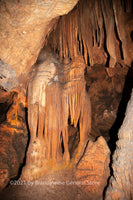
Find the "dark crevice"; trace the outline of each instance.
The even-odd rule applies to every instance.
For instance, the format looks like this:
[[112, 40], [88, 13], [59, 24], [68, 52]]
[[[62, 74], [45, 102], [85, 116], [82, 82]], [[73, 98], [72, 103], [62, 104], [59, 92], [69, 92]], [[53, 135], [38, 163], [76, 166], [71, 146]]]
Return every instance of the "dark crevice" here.
[[11, 95], [11, 97], [8, 97], [11, 99], [4, 101], [6, 102], [0, 103], [0, 124], [4, 122], [5, 120], [6, 122], [6, 116], [8, 111], [13, 104], [14, 103], [13, 100], [14, 96], [18, 94], [15, 92], [14, 91]]
[[86, 151], [87, 145], [88, 147], [89, 139], [86, 143], [83, 153], [78, 162], [76, 165], [77, 167], [78, 165], [84, 156], [84, 155]]
[[78, 47], [79, 52], [81, 52], [81, 46], [80, 42], [79, 35], [77, 35]]
[[[36, 133], [36, 137], [38, 137], [38, 133], [39, 121], [39, 104], [38, 107], [38, 113], [37, 124]], [[37, 106], [37, 105], [36, 104], [36, 106]]]
[[6, 114], [9, 109], [10, 108], [12, 104], [9, 105], [7, 102], [3, 102], [5, 103], [0, 103], [0, 124], [3, 123], [6, 119]]
[[97, 44], [97, 30], [95, 30], [95, 38]]
[[92, 36], [92, 46], [94, 46], [94, 36]]
[[99, 36], [98, 47], [100, 46], [100, 39], [101, 35], [100, 34], [100, 29], [98, 25], [98, 34]]
[[82, 46], [82, 52], [81, 52], [84, 58], [84, 47], [83, 40], [81, 38]]
[[88, 52], [87, 53], [87, 65], [90, 66], [90, 60]]
[[[79, 137], [80, 128], [79, 123], [79, 119], [76, 127], [74, 127], [74, 124], [71, 124], [71, 119], [70, 110], [69, 110], [68, 125], [68, 132], [69, 138], [68, 139], [68, 143], [70, 155], [70, 160], [72, 158], [75, 151], [79, 143], [80, 135]], [[73, 133], [75, 134], [69, 135], [69, 133], [69, 129], [73, 130]], [[78, 139], [78, 143], [77, 141]]]
[[61, 146], [62, 154], [64, 154], [64, 150], [65, 148], [64, 147], [63, 136], [61, 131]]
[[130, 36], [133, 43], [133, 31], [131, 31]]

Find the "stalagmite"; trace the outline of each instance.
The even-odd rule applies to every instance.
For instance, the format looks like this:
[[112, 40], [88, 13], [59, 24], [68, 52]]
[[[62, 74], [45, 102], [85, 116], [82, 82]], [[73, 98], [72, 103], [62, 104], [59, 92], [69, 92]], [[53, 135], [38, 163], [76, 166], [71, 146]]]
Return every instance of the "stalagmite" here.
[[[29, 149], [28, 147], [26, 166], [23, 170], [22, 177], [28, 179], [29, 176], [31, 176], [30, 179], [37, 178], [38, 174], [36, 173], [42, 171], [42, 169], [46, 160], [45, 158], [46, 150], [46, 142], [48, 142], [44, 140], [44, 121], [45, 117], [46, 101], [46, 87], [51, 80], [54, 76], [56, 69], [54, 62], [49, 62], [50, 57], [48, 55], [44, 55], [45, 62], [39, 64], [33, 68], [33, 70], [31, 78], [28, 85], [28, 122], [31, 135]], [[40, 57], [40, 61], [42, 59], [41, 55]], [[36, 177], [33, 175], [36, 174]], [[47, 56], [47, 61], [46, 59]]]
[[88, 135], [91, 130], [91, 107], [89, 98], [85, 88], [84, 72], [85, 66], [83, 58], [79, 56], [77, 59], [69, 64], [60, 64], [51, 52], [43, 55], [43, 57], [40, 53], [40, 61], [45, 60], [41, 63], [37, 64], [33, 67], [33, 71], [28, 85], [28, 121], [31, 137], [29, 146], [27, 154], [27, 158], [26, 165], [23, 169], [22, 174], [22, 178], [30, 180], [35, 179], [41, 176], [45, 173], [50, 169], [57, 169], [63, 165], [69, 165], [70, 161], [70, 154], [68, 144], [68, 120], [70, 116], [71, 125], [77, 126], [79, 121], [80, 137], [80, 141], [76, 151], [73, 156], [73, 164], [76, 164], [82, 155], [88, 140]]

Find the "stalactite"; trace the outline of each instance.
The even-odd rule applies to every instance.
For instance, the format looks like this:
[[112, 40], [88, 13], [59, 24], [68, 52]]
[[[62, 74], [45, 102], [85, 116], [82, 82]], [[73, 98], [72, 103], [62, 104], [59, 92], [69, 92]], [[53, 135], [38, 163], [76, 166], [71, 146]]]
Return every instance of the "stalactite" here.
[[[133, 17], [132, 10], [130, 13], [124, 12], [124, 9], [122, 7], [121, 2], [120, 0], [116, 1], [113, 0], [113, 7], [115, 19], [116, 24], [117, 28], [118, 35], [121, 42], [122, 43], [121, 48], [122, 48], [121, 50], [123, 53], [124, 63], [129, 66], [131, 65], [133, 56], [132, 45], [132, 41], [130, 37], [130, 34], [133, 29]], [[133, 1], [132, 4], [130, 0], [127, 1], [130, 2], [131, 7], [131, 9], [133, 5]], [[124, 0], [122, 2], [123, 4]]]
[[[109, 67], [115, 67], [116, 63], [118, 63], [130, 65], [133, 57], [130, 44], [132, 44], [130, 34], [133, 28], [132, 22], [129, 18], [132, 12], [132, 4], [131, 0], [126, 1], [124, 0], [120, 1], [109, 0], [111, 1], [103, 0], [90, 0], [88, 1], [84, 0], [80, 0], [76, 7], [67, 15], [61, 17], [55, 31], [53, 31], [50, 38], [54, 37], [56, 41], [59, 38], [61, 38], [63, 44], [58, 45], [50, 39], [49, 42], [55, 50], [55, 44], [60, 54], [60, 59], [65, 62], [66, 58], [66, 53], [70, 59], [74, 60], [79, 54], [83, 56], [86, 64], [90, 64], [92, 66], [97, 63], [98, 64], [105, 64]], [[79, 47], [79, 43], [80, 45], [80, 50]], [[127, 26], [127, 28], [124, 27]]]
[[[104, 19], [106, 32], [106, 44], [107, 50], [109, 54], [110, 58], [109, 66], [112, 67], [114, 67], [116, 63], [120, 60], [120, 55], [119, 42], [116, 37], [115, 33], [115, 29], [113, 28], [115, 28], [114, 19], [112, 3], [111, 3], [107, 1], [103, 0], [101, 3], [102, 11]], [[109, 7], [111, 9], [108, 9]], [[108, 10], [108, 13], [107, 11]]]
[[[64, 30], [62, 34], [63, 34], [63, 42], [62, 40], [63, 44], [62, 42], [63, 47], [63, 51], [64, 55], [63, 54], [64, 60], [68, 60], [68, 52], [67, 48], [68, 50], [67, 44], [67, 40], [66, 33]], [[66, 29], [66, 20], [62, 20], [62, 24], [65, 29]]]
[[59, 46], [60, 48], [59, 53], [60, 61], [62, 61], [63, 57], [63, 33], [62, 35], [63, 31], [61, 25], [59, 28], [59, 34], [60, 32], [59, 37]]

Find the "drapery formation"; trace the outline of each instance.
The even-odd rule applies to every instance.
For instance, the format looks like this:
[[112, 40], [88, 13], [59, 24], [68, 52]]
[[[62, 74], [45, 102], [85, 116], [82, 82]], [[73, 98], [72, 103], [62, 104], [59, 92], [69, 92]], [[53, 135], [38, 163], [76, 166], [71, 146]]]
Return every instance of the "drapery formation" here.
[[60, 66], [58, 62], [52, 59], [53, 55], [50, 56], [46, 55], [47, 59], [41, 64], [35, 67], [36, 69], [33, 73], [29, 83], [28, 92], [28, 120], [31, 138], [27, 155], [27, 162], [22, 174], [25, 179], [35, 179], [45, 173], [45, 168], [57, 166], [59, 161], [62, 166], [61, 161], [66, 164], [69, 164], [70, 158], [70, 154], [68, 146], [68, 120], [75, 128], [79, 124], [80, 137], [80, 141], [77, 149], [75, 153], [73, 158], [73, 162], [78, 162], [84, 150], [84, 148], [88, 140], [88, 135], [91, 129], [91, 107], [89, 98], [87, 93], [85, 89], [84, 70], [85, 66], [84, 61], [80, 56], [74, 61], [69, 64]]

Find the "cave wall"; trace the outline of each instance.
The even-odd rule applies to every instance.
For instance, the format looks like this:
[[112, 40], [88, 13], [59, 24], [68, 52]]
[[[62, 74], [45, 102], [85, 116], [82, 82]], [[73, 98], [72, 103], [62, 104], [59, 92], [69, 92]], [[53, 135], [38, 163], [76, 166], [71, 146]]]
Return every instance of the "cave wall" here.
[[1, 116], [0, 125], [0, 191], [8, 184], [11, 178], [13, 178], [18, 177], [19, 173], [24, 162], [25, 153], [27, 145], [28, 139], [28, 133], [26, 120], [25, 107], [26, 109], [25, 102], [25, 97], [24, 97], [19, 94], [19, 95], [15, 92], [7, 93], [9, 92], [2, 91], [4, 92], [0, 92], [1, 96], [1, 98], [0, 99], [5, 109], [5, 114], [2, 107], [0, 107]]
[[132, 91], [130, 100], [128, 103], [123, 123], [118, 133], [118, 140], [116, 144], [116, 148], [115, 152], [113, 156], [113, 164], [112, 166], [113, 170], [113, 174], [110, 179], [109, 185], [106, 192], [106, 198], [104, 199], [111, 200], [115, 200], [119, 199], [124, 200], [131, 200], [133, 196], [133, 178], [132, 174], [133, 164], [133, 89]]

